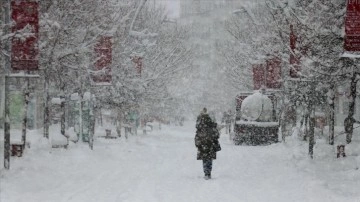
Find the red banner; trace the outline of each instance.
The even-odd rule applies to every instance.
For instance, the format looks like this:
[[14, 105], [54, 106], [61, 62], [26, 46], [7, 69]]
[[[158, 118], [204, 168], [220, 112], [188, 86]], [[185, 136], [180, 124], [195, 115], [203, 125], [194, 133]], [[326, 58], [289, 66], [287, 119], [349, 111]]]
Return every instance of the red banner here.
[[261, 88], [262, 86], [265, 87], [265, 68], [263, 64], [254, 64], [253, 67], [253, 82], [254, 90], [257, 90]]
[[108, 36], [102, 36], [98, 41], [98, 42], [95, 46], [94, 50], [95, 50], [96, 61], [95, 62], [95, 69], [97, 72], [93, 76], [93, 81], [98, 83], [101, 82], [111, 82], [112, 78], [111, 73], [112, 53], [112, 43], [111, 41], [112, 37]]
[[11, 17], [15, 24], [12, 28], [12, 33], [16, 33], [12, 40], [11, 65], [13, 70], [37, 70], [39, 66], [38, 57], [39, 53], [38, 44], [39, 21], [38, 12], [39, 6], [38, 2], [11, 0]]
[[281, 62], [279, 58], [277, 57], [273, 57], [275, 58], [267, 59], [265, 64], [254, 64], [253, 67], [253, 80], [254, 90], [258, 90], [262, 87], [264, 87], [272, 89], [276, 89], [281, 87]]
[[299, 65], [300, 61], [297, 57], [292, 54], [290, 54], [290, 77], [293, 78], [299, 78], [298, 72], [302, 71], [301, 70], [301, 66]]
[[293, 25], [290, 25], [290, 46], [291, 50], [295, 50], [296, 46], [297, 36], [295, 35]]
[[273, 57], [275, 58], [269, 59], [266, 62], [266, 86], [267, 88], [276, 89], [281, 87], [281, 60], [277, 57]]
[[360, 51], [360, 0], [348, 0], [347, 5], [347, 9], [345, 19], [345, 36], [344, 49], [347, 51]]

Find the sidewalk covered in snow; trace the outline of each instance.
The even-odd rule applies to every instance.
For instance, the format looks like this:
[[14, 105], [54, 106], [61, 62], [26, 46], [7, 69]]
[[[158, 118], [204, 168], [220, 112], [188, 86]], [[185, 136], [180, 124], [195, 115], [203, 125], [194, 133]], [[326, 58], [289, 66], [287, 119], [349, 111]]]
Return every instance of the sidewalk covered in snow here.
[[[202, 162], [196, 160], [196, 150], [194, 144], [194, 135], [195, 131], [193, 122], [187, 122], [184, 127], [176, 126], [164, 126], [162, 130], [156, 129], [146, 135], [139, 134], [128, 138], [109, 139], [97, 138], [94, 144], [94, 150], [90, 150], [87, 144], [80, 142], [76, 144], [70, 142], [68, 149], [51, 148], [41, 134], [31, 133], [29, 138], [32, 142], [31, 148], [26, 150], [22, 158], [12, 157], [10, 170], [1, 169], [0, 184], [0, 201], [9, 202], [21, 201], [34, 202], [65, 201], [108, 202], [112, 201], [133, 202], [149, 201], [154, 202], [181, 202], [185, 201], [198, 202], [238, 201], [245, 202], [289, 202], [321, 201], [332, 202], [352, 202], [360, 200], [360, 194], [357, 190], [360, 186], [360, 162], [359, 151], [348, 145], [346, 158], [336, 159], [334, 147], [327, 145], [325, 141], [319, 139], [316, 144], [314, 160], [308, 159], [307, 150], [308, 144], [295, 137], [289, 137], [286, 143], [273, 144], [269, 146], [235, 146], [224, 132], [219, 139], [223, 149], [219, 152], [213, 168], [213, 179], [207, 181], [203, 179]], [[353, 141], [358, 143], [360, 139], [356, 134]]]

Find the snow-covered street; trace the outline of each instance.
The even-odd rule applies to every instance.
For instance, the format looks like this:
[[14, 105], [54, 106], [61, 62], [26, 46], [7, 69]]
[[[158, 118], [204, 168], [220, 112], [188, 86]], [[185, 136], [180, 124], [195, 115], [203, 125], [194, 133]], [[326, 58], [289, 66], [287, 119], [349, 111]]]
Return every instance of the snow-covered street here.
[[[23, 157], [11, 159], [11, 170], [1, 170], [1, 202], [38, 202], [63, 201], [142, 202], [146, 201], [157, 202], [182, 202], [186, 201], [201, 202], [221, 201], [226, 202], [240, 201], [247, 202], [279, 202], [283, 201], [314, 202], [349, 202], [360, 201], [360, 195], [357, 189], [360, 187], [359, 156], [349, 154], [348, 158], [340, 159], [327, 156], [320, 152], [330, 148], [317, 148], [314, 160], [308, 159], [306, 152], [307, 143], [292, 139], [284, 144], [280, 143], [267, 146], [236, 146], [231, 143], [228, 135], [222, 134], [220, 140], [222, 148], [214, 162], [212, 180], [203, 180], [202, 162], [196, 160], [196, 150], [194, 144], [194, 122], [187, 122], [184, 127], [176, 126], [163, 126], [162, 130], [155, 129], [146, 135], [131, 136], [127, 139], [107, 139], [97, 138], [92, 152], [85, 143], [71, 144], [68, 149], [50, 149], [43, 138], [38, 138], [37, 143], [32, 145], [31, 149], [27, 149]], [[33, 136], [32, 141], [37, 140]]]
[[105, 0], [0, 0], [0, 202], [360, 202], [360, 0]]

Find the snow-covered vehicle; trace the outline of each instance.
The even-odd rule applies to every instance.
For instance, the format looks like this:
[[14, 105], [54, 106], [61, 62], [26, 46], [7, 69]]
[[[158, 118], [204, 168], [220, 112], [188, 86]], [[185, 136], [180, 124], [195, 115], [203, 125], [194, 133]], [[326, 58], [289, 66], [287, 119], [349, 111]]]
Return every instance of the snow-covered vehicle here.
[[234, 129], [233, 142], [237, 145], [241, 144], [256, 145], [270, 144], [278, 141], [278, 134], [279, 124], [276, 118], [275, 103], [275, 98], [271, 99], [263, 92], [256, 92], [250, 95], [244, 95], [237, 98], [241, 101], [237, 104], [242, 106], [237, 106], [237, 117], [235, 123]]

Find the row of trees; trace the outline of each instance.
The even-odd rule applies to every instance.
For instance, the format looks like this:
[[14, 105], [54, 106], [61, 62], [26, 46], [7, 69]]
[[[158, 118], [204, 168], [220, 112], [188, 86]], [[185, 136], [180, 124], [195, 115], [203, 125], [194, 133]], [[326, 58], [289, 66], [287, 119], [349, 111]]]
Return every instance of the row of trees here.
[[[343, 52], [344, 34], [343, 36], [346, 1], [338, 0], [269, 0], [255, 5], [246, 4], [239, 10], [234, 11], [234, 15], [226, 24], [227, 30], [233, 38], [219, 47], [228, 65], [229, 84], [235, 87], [244, 86], [248, 89], [253, 89], [248, 79], [252, 78], [252, 64], [261, 63], [266, 57], [273, 56], [279, 57], [282, 62], [282, 77], [284, 82], [283, 106], [282, 112], [284, 115], [287, 107], [303, 107], [304, 125], [314, 126], [314, 116], [315, 106], [327, 106], [330, 128], [329, 144], [334, 144], [334, 126], [335, 96], [336, 86], [350, 86], [349, 112], [348, 117], [352, 119], [354, 115], [356, 93], [356, 86], [358, 79], [359, 67], [354, 59], [342, 57]], [[312, 157], [313, 133], [313, 129], [309, 128], [310, 145], [309, 152]], [[351, 123], [351, 132], [347, 138], [347, 143], [351, 143], [351, 136], [353, 128], [353, 123]], [[290, 77], [290, 71], [298, 73]], [[230, 47], [234, 51], [227, 51]], [[296, 58], [292, 62], [291, 57]]]
[[[143, 114], [161, 115], [155, 108], [173, 103], [167, 86], [174, 83], [190, 69], [191, 49], [184, 45], [188, 35], [186, 27], [180, 26], [175, 23], [169, 23], [164, 9], [152, 1], [112, 0], [108, 1], [88, 0], [55, 0], [53, 1], [39, 1], [39, 37], [38, 41], [40, 69], [39, 73], [44, 82], [44, 136], [48, 138], [50, 100], [52, 96], [68, 97], [73, 93], [77, 93], [81, 96], [88, 91], [95, 95], [95, 106], [116, 109], [118, 113], [118, 118], [120, 122], [125, 113], [135, 108]], [[94, 49], [100, 38], [105, 36], [111, 37], [112, 47], [111, 75], [112, 79], [111, 85], [97, 85], [92, 81], [93, 75], [103, 72], [95, 70], [95, 63], [102, 58], [97, 58]], [[1, 37], [3, 45], [8, 43], [12, 37]], [[134, 58], [141, 58], [140, 70], [136, 63], [134, 63]], [[8, 29], [11, 25], [2, 24], [2, 30]], [[64, 134], [64, 120], [62, 125], [62, 133]], [[3, 57], [7, 57], [8, 53], [4, 52]], [[1, 65], [3, 71], [5, 66]], [[64, 105], [62, 106], [65, 113]]]

